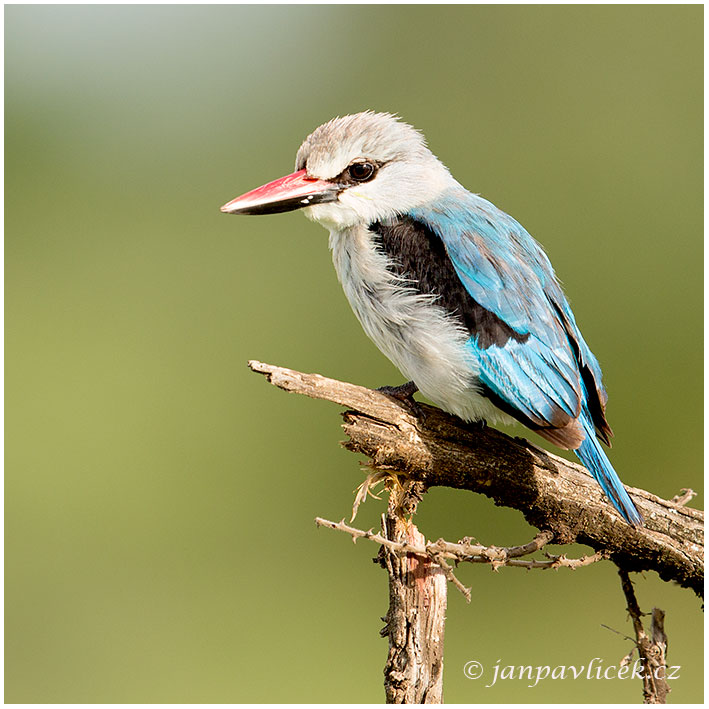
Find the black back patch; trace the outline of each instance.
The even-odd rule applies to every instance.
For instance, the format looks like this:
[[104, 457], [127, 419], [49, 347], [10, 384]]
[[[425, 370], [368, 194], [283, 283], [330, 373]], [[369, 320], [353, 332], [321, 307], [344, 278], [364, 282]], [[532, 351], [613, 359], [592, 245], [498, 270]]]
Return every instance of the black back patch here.
[[468, 292], [458, 276], [441, 239], [423, 224], [408, 217], [403, 217], [392, 224], [386, 225], [376, 222], [370, 225], [370, 231], [378, 235], [380, 247], [390, 259], [390, 272], [410, 281], [410, 286], [423, 294], [438, 296], [436, 304], [458, 317], [470, 334], [478, 336], [478, 346], [486, 348], [492, 345], [503, 346], [510, 338], [524, 342], [530, 335], [517, 333], [496, 315], [476, 302]]

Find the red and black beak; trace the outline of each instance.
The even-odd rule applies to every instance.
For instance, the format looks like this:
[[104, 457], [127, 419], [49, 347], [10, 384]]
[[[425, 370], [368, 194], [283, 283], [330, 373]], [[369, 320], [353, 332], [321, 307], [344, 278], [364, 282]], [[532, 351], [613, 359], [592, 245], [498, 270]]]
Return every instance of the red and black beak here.
[[308, 177], [305, 168], [296, 172], [271, 182], [244, 194], [221, 207], [222, 212], [232, 214], [261, 215], [285, 212], [323, 203], [336, 201], [343, 187], [324, 180]]

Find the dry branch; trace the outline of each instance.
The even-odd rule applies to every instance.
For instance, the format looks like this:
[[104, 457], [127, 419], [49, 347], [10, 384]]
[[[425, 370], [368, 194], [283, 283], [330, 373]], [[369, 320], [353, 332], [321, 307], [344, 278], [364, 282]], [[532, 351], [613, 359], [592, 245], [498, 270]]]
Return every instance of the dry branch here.
[[630, 578], [626, 571], [619, 569], [622, 587], [626, 599], [627, 609], [632, 621], [634, 629], [636, 646], [643, 669], [643, 688], [644, 704], [665, 704], [667, 695], [670, 690], [667, 680], [667, 669], [666, 662], [667, 640], [664, 629], [664, 621], [665, 613], [658, 608], [653, 608], [651, 616], [651, 629], [649, 635], [645, 630], [642, 621], [642, 613], [639, 607]]
[[252, 361], [249, 368], [265, 375], [270, 382], [284, 390], [331, 401], [346, 407], [344, 428], [350, 439], [344, 447], [371, 457], [371, 468], [398, 474], [423, 484], [424, 488], [440, 485], [482, 493], [493, 499], [496, 504], [520, 510], [530, 524], [541, 530], [550, 530], [554, 544], [581, 543], [607, 555], [625, 571], [655, 570], [664, 579], [692, 589], [701, 596], [703, 592], [703, 512], [684, 506], [688, 494], [669, 502], [641, 489], [627, 488], [645, 520], [645, 528], [635, 528], [626, 524], [604, 497], [599, 487], [583, 467], [552, 454], [520, 438], [512, 438], [494, 429], [470, 425], [433, 407], [421, 405], [427, 416], [423, 421], [411, 415], [405, 404], [377, 391], [324, 377]]
[[317, 517], [315, 521], [317, 525], [349, 534], [354, 542], [361, 537], [403, 554], [408, 553], [429, 557], [441, 566], [446, 575], [470, 602], [470, 590], [461, 584], [453, 574], [452, 569], [446, 564], [445, 559], [451, 559], [459, 563], [470, 563], [487, 564], [495, 571], [504, 566], [515, 568], [547, 570], [551, 569], [568, 568], [572, 570], [586, 566], [607, 558], [602, 551], [589, 556], [583, 556], [577, 559], [545, 553], [547, 560], [523, 560], [519, 558], [540, 550], [554, 537], [550, 532], [541, 532], [529, 543], [514, 547], [504, 547], [473, 545], [464, 540], [455, 544], [439, 538], [436, 542], [425, 541], [417, 546], [407, 542], [396, 543], [371, 530], [366, 531], [355, 528], [342, 521], [334, 522]]
[[[384, 673], [386, 700], [388, 704], [443, 704], [443, 661], [446, 611], [447, 605], [447, 579], [458, 584], [446, 562], [408, 551], [404, 553], [387, 545], [382, 545], [378, 559], [389, 575], [389, 605], [381, 635], [388, 638], [389, 648]], [[425, 539], [413, 522], [405, 518], [414, 513], [421, 496], [421, 486], [416, 483], [390, 493], [387, 511], [382, 517], [382, 529], [386, 540], [393, 545], [416, 548], [425, 543]]]

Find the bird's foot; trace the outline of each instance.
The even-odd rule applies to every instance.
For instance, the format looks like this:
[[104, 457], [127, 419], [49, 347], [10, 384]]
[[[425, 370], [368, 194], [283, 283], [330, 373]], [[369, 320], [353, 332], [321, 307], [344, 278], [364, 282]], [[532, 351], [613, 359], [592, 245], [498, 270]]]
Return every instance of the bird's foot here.
[[405, 401], [412, 398], [412, 397], [418, 390], [417, 386], [413, 381], [409, 381], [404, 384], [397, 386], [385, 386], [377, 388], [378, 392], [391, 396], [400, 400]]
[[418, 386], [412, 381], [399, 386], [387, 386], [379, 387], [376, 391], [392, 397], [406, 404], [410, 409], [414, 416], [424, 421], [427, 416], [421, 406], [414, 400], [413, 396], [418, 390]]

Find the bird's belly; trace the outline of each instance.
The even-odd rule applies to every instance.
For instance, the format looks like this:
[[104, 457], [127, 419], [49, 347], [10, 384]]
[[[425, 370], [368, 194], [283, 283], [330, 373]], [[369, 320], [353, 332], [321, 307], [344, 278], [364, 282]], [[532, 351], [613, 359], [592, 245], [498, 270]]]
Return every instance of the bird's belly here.
[[479, 368], [472, 349], [466, 345], [469, 335], [457, 319], [435, 304], [435, 299], [422, 294], [394, 279], [386, 267], [386, 257], [367, 241], [356, 241], [356, 234], [349, 243], [331, 239], [333, 260], [348, 301], [367, 335], [407, 379], [413, 380], [422, 394], [446, 411], [457, 415], [467, 421], [483, 419], [497, 421], [510, 419], [480, 393], [477, 375]]
[[477, 366], [454, 326], [442, 327], [441, 319], [435, 314], [420, 311], [400, 319], [391, 319], [377, 309], [362, 308], [359, 302], [357, 308], [353, 307], [366, 333], [377, 346], [402, 373], [406, 379], [413, 380], [422, 394], [444, 410], [457, 415], [466, 421], [481, 420], [499, 420], [502, 414], [490, 401], [480, 393], [477, 376]]

